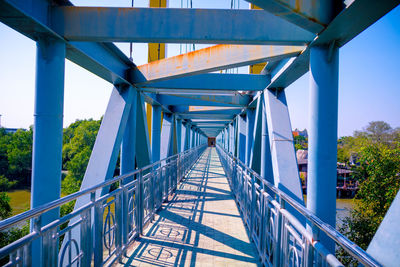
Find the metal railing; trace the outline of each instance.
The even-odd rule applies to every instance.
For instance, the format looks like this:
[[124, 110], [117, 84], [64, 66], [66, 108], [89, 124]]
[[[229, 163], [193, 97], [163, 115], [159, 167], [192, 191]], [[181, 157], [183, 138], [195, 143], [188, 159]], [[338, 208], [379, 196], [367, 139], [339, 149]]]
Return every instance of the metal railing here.
[[[344, 266], [341, 262], [322, 245], [315, 236], [306, 229], [305, 225], [308, 224], [314, 232], [322, 231], [360, 263], [366, 266], [381, 266], [378, 262], [358, 246], [344, 236], [334, 228], [322, 221], [297, 201], [267, 181], [219, 145], [217, 145], [217, 150], [239, 207], [244, 221], [249, 231], [250, 236], [257, 248], [262, 263], [266, 266]], [[297, 210], [303, 222], [299, 221], [298, 217], [289, 212], [289, 210]]]
[[[110, 265], [122, 256], [129, 245], [142, 232], [144, 227], [151, 221], [155, 213], [196, 161], [207, 146], [202, 145], [144, 167], [128, 174], [116, 177], [91, 188], [80, 191], [10, 218], [0, 221], [0, 232], [31, 221], [34, 231], [14, 242], [0, 249], [0, 260], [8, 256], [10, 261], [4, 266], [28, 266], [37, 265], [32, 260], [33, 246], [40, 244], [42, 251], [40, 262], [45, 266], [97, 266]], [[64, 204], [70, 203], [82, 197], [88, 197], [87, 204], [72, 212], [46, 225], [41, 225], [41, 217], [48, 211], [60, 208]], [[96, 192], [100, 191], [108, 193], [96, 197]]]

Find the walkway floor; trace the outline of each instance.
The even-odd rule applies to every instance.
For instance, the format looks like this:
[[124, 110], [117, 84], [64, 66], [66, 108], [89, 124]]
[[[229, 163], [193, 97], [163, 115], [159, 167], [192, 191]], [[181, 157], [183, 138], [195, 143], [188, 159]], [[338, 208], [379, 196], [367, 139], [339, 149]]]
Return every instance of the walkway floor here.
[[128, 258], [124, 259], [125, 266], [255, 266], [260, 265], [255, 247], [250, 241], [239, 212], [230, 190], [229, 185], [215, 148], [208, 148], [194, 166], [186, 178], [181, 183], [168, 203], [164, 203], [162, 210], [156, 215], [155, 219], [146, 229], [143, 236], [131, 246], [128, 252]]

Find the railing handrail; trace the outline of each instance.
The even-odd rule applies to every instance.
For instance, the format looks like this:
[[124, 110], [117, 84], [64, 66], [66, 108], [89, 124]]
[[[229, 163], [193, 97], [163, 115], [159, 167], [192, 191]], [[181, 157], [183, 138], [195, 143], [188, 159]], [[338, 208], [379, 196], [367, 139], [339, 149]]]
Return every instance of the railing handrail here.
[[206, 145], [204, 144], [189, 149], [182, 152], [160, 160], [156, 162], [150, 164], [126, 174], [118, 176], [94, 186], [87, 189], [76, 192], [61, 198], [27, 211], [4, 220], [0, 221], [0, 232], [12, 226], [28, 220], [32, 218], [36, 217], [48, 211], [58, 207], [64, 204], [74, 200], [82, 196], [87, 195], [96, 191], [102, 188], [137, 174], [143, 170], [151, 168], [156, 165], [161, 163], [161, 162], [177, 158], [193, 150], [198, 149]]
[[314, 225], [320, 229], [346, 250], [349, 253], [362, 263], [362, 264], [370, 266], [383, 266], [379, 263], [365, 251], [356, 244], [343, 235], [338, 231], [330, 225], [324, 222], [310, 211], [306, 207], [272, 184], [264, 179], [257, 173], [244, 164], [241, 160], [234, 156], [229, 152], [224, 149], [221, 145], [217, 144], [217, 146], [221, 149], [235, 161], [240, 164], [242, 168], [245, 168], [248, 172], [253, 174], [256, 178], [282, 199], [289, 204], [294, 208]]

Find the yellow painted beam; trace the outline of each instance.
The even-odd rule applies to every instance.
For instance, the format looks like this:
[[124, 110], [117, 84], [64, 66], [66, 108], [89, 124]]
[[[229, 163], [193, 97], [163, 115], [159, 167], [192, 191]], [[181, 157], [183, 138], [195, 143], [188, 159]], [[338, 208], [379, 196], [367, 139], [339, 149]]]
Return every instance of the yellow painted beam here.
[[[165, 57], [166, 51], [166, 47], [164, 43], [148, 43], [148, 62], [159, 61], [157, 60], [164, 59]], [[167, 0], [150, 0], [149, 3], [149, 7], [152, 8], [166, 8], [167, 6]], [[149, 137], [151, 143], [151, 125], [152, 111], [152, 107], [149, 103], [146, 108], [148, 126], [149, 132]], [[163, 116], [161, 116], [161, 124], [162, 126]]]
[[[249, 68], [249, 73], [252, 74], [260, 74], [262, 70], [263, 70], [266, 65], [266, 63], [256, 63], [258, 64], [250, 65]], [[262, 9], [257, 6], [253, 4], [250, 4], [250, 9]]]

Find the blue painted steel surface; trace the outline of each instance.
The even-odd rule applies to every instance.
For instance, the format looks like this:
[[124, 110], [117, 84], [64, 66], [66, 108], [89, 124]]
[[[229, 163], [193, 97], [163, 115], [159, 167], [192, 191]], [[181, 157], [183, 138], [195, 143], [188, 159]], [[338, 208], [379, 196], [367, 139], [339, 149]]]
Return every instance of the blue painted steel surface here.
[[254, 126], [252, 134], [252, 144], [250, 156], [249, 161], [249, 167], [255, 171], [255, 172], [260, 173], [261, 163], [261, 123], [263, 106], [262, 101], [263, 103], [262, 98], [258, 99], [256, 108], [255, 113], [254, 122]]
[[239, 159], [243, 162], [245, 162], [246, 148], [246, 125], [245, 116], [243, 115], [239, 115], [237, 116], [238, 124], [238, 137], [237, 154]]
[[[137, 106], [137, 94], [136, 90], [133, 90], [132, 94], [132, 99], [131, 106], [126, 124], [125, 130], [123, 136], [121, 147], [120, 158], [120, 175], [124, 175], [134, 171], [135, 170], [136, 148], [136, 122], [137, 118], [136, 114]], [[127, 243], [127, 234], [129, 231], [129, 226], [126, 222], [129, 220], [128, 216], [129, 208], [127, 204], [129, 202], [125, 194], [122, 202], [121, 231], [123, 232], [122, 239], [122, 243]], [[133, 177], [130, 177], [121, 181], [121, 183], [125, 185], [133, 181]]]
[[245, 162], [246, 166], [249, 166], [251, 153], [252, 153], [253, 141], [253, 134], [252, 134], [254, 130], [255, 112], [255, 110], [250, 108], [246, 110], [246, 143]]
[[303, 196], [299, 174], [297, 165], [296, 154], [294, 147], [292, 129], [286, 100], [285, 91], [276, 91], [274, 92], [267, 89], [264, 93], [264, 105], [268, 126], [268, 132], [271, 160], [273, 171], [273, 175], [274, 185], [290, 196], [298, 202], [303, 204]]
[[270, 147], [270, 142], [268, 130], [267, 112], [268, 112], [266, 108], [265, 107], [265, 101], [263, 96], [261, 97], [263, 104], [262, 102], [263, 107], [261, 117], [261, 147], [260, 170], [260, 176], [272, 184], [274, 184], [274, 179], [275, 177], [273, 172], [272, 163], [272, 159]]
[[[307, 208], [324, 221], [335, 227], [336, 209], [337, 147], [337, 128], [338, 106], [338, 66], [339, 52], [336, 47], [331, 50], [327, 47], [312, 47], [310, 57], [310, 114], [308, 168], [307, 191]], [[320, 239], [330, 251], [334, 251], [334, 243], [330, 242], [322, 235]], [[318, 240], [318, 236], [313, 237]]]
[[334, 9], [335, 1], [331, 0], [313, 1], [303, 1], [299, 2], [276, 0], [245, 0], [252, 3], [257, 6], [278, 16], [311, 32], [318, 33], [322, 31], [330, 21], [330, 18], [323, 17], [321, 14], [316, 14], [316, 10], [327, 10], [327, 8]]
[[[137, 106], [137, 94], [136, 90], [132, 89], [133, 90], [132, 95], [131, 107], [129, 113], [124, 134], [123, 133], [123, 137], [121, 147], [120, 173], [122, 175], [126, 174], [135, 170], [136, 145], [136, 124], [137, 118], [136, 114]], [[127, 178], [124, 182], [130, 182]]]
[[149, 130], [147, 122], [147, 118], [145, 109], [145, 105], [144, 98], [142, 94], [138, 94], [137, 107], [137, 128], [136, 151], [136, 157], [137, 165], [139, 168], [147, 165], [151, 163], [152, 161], [151, 145], [149, 139], [149, 135], [148, 130]]
[[173, 131], [174, 125], [173, 118], [172, 114], [164, 113], [162, 122], [161, 135], [160, 156], [161, 158], [165, 158], [169, 156], [170, 153], [171, 155], [171, 143], [173, 139]]
[[[236, 44], [269, 44], [280, 45], [291, 44], [303, 45], [313, 40], [315, 35], [274, 15], [258, 10], [196, 9], [185, 9], [135, 8], [81, 7], [60, 7], [52, 10], [53, 16], [52, 22], [54, 30], [67, 39], [75, 41], [110, 42], [172, 43]], [[253, 27], [253, 25], [268, 25], [268, 27]], [[132, 25], [141, 25], [144, 27], [132, 27]], [[114, 25], [111, 29], [108, 25]]]
[[[248, 95], [217, 96], [213, 95], [182, 95], [180, 96], [176, 95], [172, 95], [158, 94], [157, 99], [160, 103], [164, 105], [185, 106], [212, 106], [235, 107], [243, 107], [248, 105], [251, 99]], [[175, 94], [172, 90], [170, 94]]]
[[219, 90], [224, 91], [262, 91], [268, 84], [268, 79], [264, 75], [244, 74], [227, 74], [207, 73], [167, 80], [167, 81], [137, 83], [137, 85], [146, 89], [153, 89], [156, 91], [164, 89], [165, 93], [167, 89], [180, 90], [188, 89], [197, 90], [210, 90], [214, 93]]
[[152, 128], [152, 132], [151, 136], [152, 136], [151, 140], [152, 154], [152, 158], [153, 162], [156, 162], [160, 160], [160, 156], [161, 136], [161, 107], [155, 104], [152, 108], [152, 122], [151, 124]]
[[[36, 65], [35, 106], [33, 139], [32, 172], [31, 207], [32, 209], [60, 198], [61, 188], [62, 141], [63, 139], [63, 114], [64, 92], [65, 47], [64, 43], [57, 40], [45, 39], [39, 39], [37, 42]], [[44, 214], [40, 222], [31, 221], [31, 231], [35, 231], [41, 224], [44, 225], [58, 218], [59, 214], [59, 209], [55, 209]], [[40, 242], [36, 240], [33, 250], [33, 259], [37, 264], [42, 264], [41, 259], [42, 251]]]

